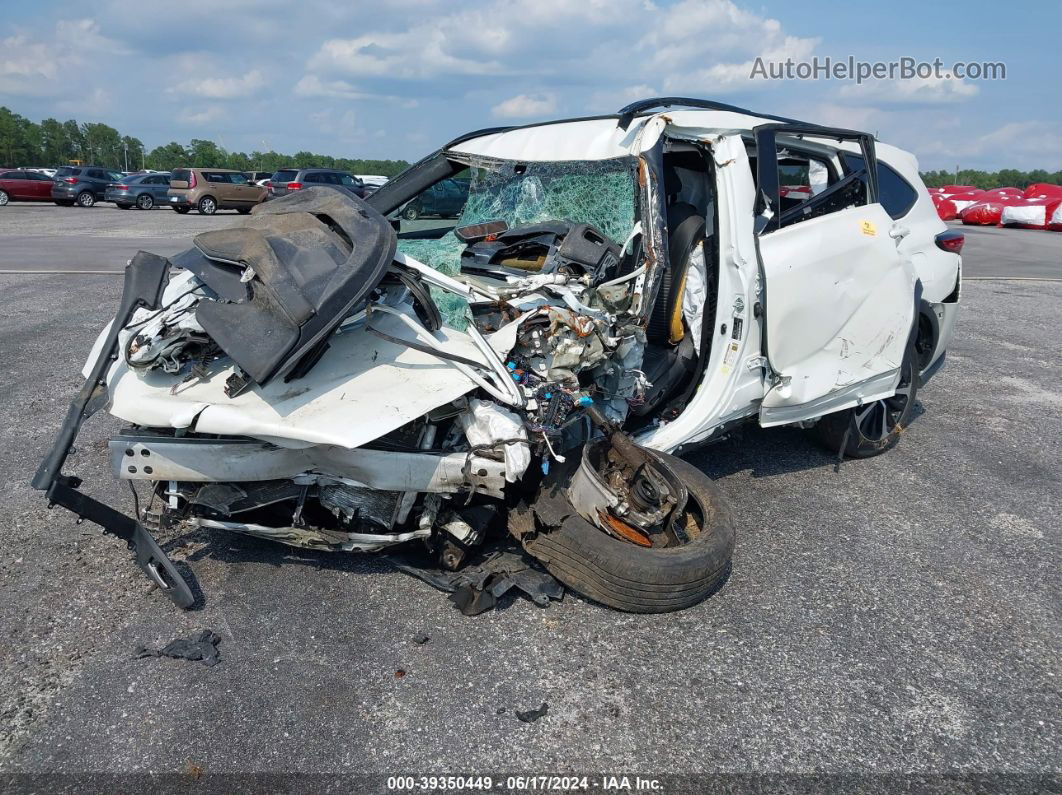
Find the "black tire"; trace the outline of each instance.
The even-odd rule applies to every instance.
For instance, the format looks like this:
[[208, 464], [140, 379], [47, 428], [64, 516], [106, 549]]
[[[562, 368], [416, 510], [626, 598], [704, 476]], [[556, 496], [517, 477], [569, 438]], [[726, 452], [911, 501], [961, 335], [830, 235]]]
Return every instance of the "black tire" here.
[[154, 198], [149, 194], [142, 194], [136, 197], [136, 206], [142, 210], [151, 210], [154, 206]]
[[116, 206], [120, 209], [127, 210], [131, 209], [132, 205], [131, 204], [123, 203], [116, 203]]
[[671, 455], [652, 451], [653, 455], [682, 480], [704, 517], [700, 533], [688, 543], [674, 548], [646, 548], [612, 537], [573, 512], [559, 526], [526, 539], [524, 546], [555, 577], [571, 589], [595, 601], [618, 610], [635, 613], [660, 613], [681, 610], [698, 604], [721, 587], [729, 575], [735, 535], [731, 512], [725, 500], [710, 478], [688, 463]]
[[185, 207], [174, 207], [173, 210], [179, 214], [185, 214], [189, 213], [191, 208]]
[[9, 203], [10, 199], [9, 195], [6, 191], [0, 190], [0, 206], [5, 206]]
[[74, 202], [73, 200], [54, 200], [54, 203], [58, 206], [68, 207], [73, 206]]
[[862, 459], [879, 455], [895, 447], [914, 416], [918, 387], [918, 354], [914, 343], [909, 343], [901, 368], [901, 375], [895, 396], [824, 416], [810, 431], [817, 442], [832, 452], [839, 453], [843, 444], [845, 457]]
[[413, 204], [409, 204], [402, 210], [402, 217], [409, 221], [416, 221], [420, 216], [420, 212], [418, 207]]
[[199, 200], [197, 207], [198, 213], [205, 215], [214, 215], [218, 209], [216, 200], [210, 196], [204, 196]]
[[248, 214], [251, 212], [252, 208], [240, 207], [242, 208], [237, 208], [237, 211], [241, 214]]
[[96, 199], [94, 195], [91, 191], [83, 191], [78, 194], [75, 201], [79, 207], [90, 208], [94, 206], [96, 202]]

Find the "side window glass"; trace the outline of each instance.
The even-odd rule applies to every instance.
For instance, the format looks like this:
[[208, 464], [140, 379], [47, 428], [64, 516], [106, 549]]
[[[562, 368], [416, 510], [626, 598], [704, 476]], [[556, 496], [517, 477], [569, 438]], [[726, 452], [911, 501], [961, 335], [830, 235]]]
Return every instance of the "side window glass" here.
[[[899, 219], [908, 213], [917, 200], [917, 192], [899, 173], [882, 161], [878, 159], [878, 183], [879, 201], [891, 218]], [[842, 154], [842, 159], [846, 172], [853, 172], [865, 168], [865, 162], [862, 156], [847, 152]]]

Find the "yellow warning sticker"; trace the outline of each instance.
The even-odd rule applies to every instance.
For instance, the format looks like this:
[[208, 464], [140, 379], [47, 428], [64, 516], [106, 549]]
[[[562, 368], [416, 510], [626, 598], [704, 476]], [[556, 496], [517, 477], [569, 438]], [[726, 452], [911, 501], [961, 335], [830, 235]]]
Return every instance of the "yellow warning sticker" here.
[[861, 230], [863, 235], [870, 236], [876, 236], [876, 227], [872, 222], [864, 219], [861, 223]]

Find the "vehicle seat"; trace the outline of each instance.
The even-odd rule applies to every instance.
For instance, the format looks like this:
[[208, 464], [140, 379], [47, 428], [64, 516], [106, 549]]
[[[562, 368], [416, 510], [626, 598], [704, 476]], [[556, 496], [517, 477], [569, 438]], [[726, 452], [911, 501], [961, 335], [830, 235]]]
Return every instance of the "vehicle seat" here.
[[682, 317], [682, 297], [685, 286], [685, 280], [690, 258], [696, 246], [702, 244], [705, 233], [705, 219], [693, 205], [680, 201], [668, 208], [668, 266], [664, 273], [647, 328], [647, 338], [650, 343], [661, 345], [677, 345], [685, 336]]

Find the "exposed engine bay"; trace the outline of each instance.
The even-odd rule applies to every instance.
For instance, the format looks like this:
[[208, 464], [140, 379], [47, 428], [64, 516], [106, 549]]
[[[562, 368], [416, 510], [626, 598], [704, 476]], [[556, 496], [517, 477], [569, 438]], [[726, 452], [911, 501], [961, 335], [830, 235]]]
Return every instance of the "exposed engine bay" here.
[[[411, 258], [398, 254], [373, 286], [356, 285], [348, 315], [336, 318], [335, 334], [287, 356], [277, 339], [309, 337], [294, 321], [309, 317], [326, 328], [319, 315], [289, 309], [321, 301], [314, 282], [334, 281], [340, 268], [372, 278], [377, 272], [365, 263], [348, 264], [356, 250], [333, 217], [355, 214], [331, 195], [315, 197], [307, 190], [294, 202], [274, 202], [243, 227], [198, 235], [194, 249], [174, 259], [184, 267], [171, 277], [159, 311], [139, 310], [119, 334], [123, 358], [132, 373], [168, 398], [223, 382], [214, 404], [236, 401], [250, 388], [260, 391], [281, 380], [291, 392], [329, 353], [358, 331], [358, 343], [403, 348], [443, 362], [467, 377], [462, 393], [352, 449], [305, 447], [306, 440], [213, 444], [202, 430], [202, 408], [197, 418], [178, 411], [170, 416], [173, 435], [114, 442], [116, 475], [152, 481], [160, 508], [152, 514], [156, 522], [235, 530], [300, 546], [366, 551], [433, 535], [433, 528], [460, 546], [474, 544], [497, 514], [462, 515], [482, 497], [504, 498], [506, 484], [522, 481], [533, 459], [543, 474], [596, 434], [589, 407], [619, 427], [648, 386], [640, 368], [646, 338], [636, 316], [630, 315], [634, 237], [617, 244], [591, 225], [558, 220], [510, 229], [504, 220], [457, 227], [463, 246], [459, 279], [440, 278]], [[465, 345], [446, 345], [436, 337], [444, 323], [430, 287], [456, 292], [469, 302]], [[228, 341], [232, 330], [217, 320], [235, 313], [269, 341], [265, 357], [255, 338], [240, 335], [234, 347]], [[224, 472], [202, 471], [202, 461], [220, 455], [232, 480], [223, 482]], [[113, 387], [117, 411], [122, 408], [123, 375]], [[373, 259], [394, 252], [373, 242]], [[126, 461], [153, 461], [137, 469]]]

